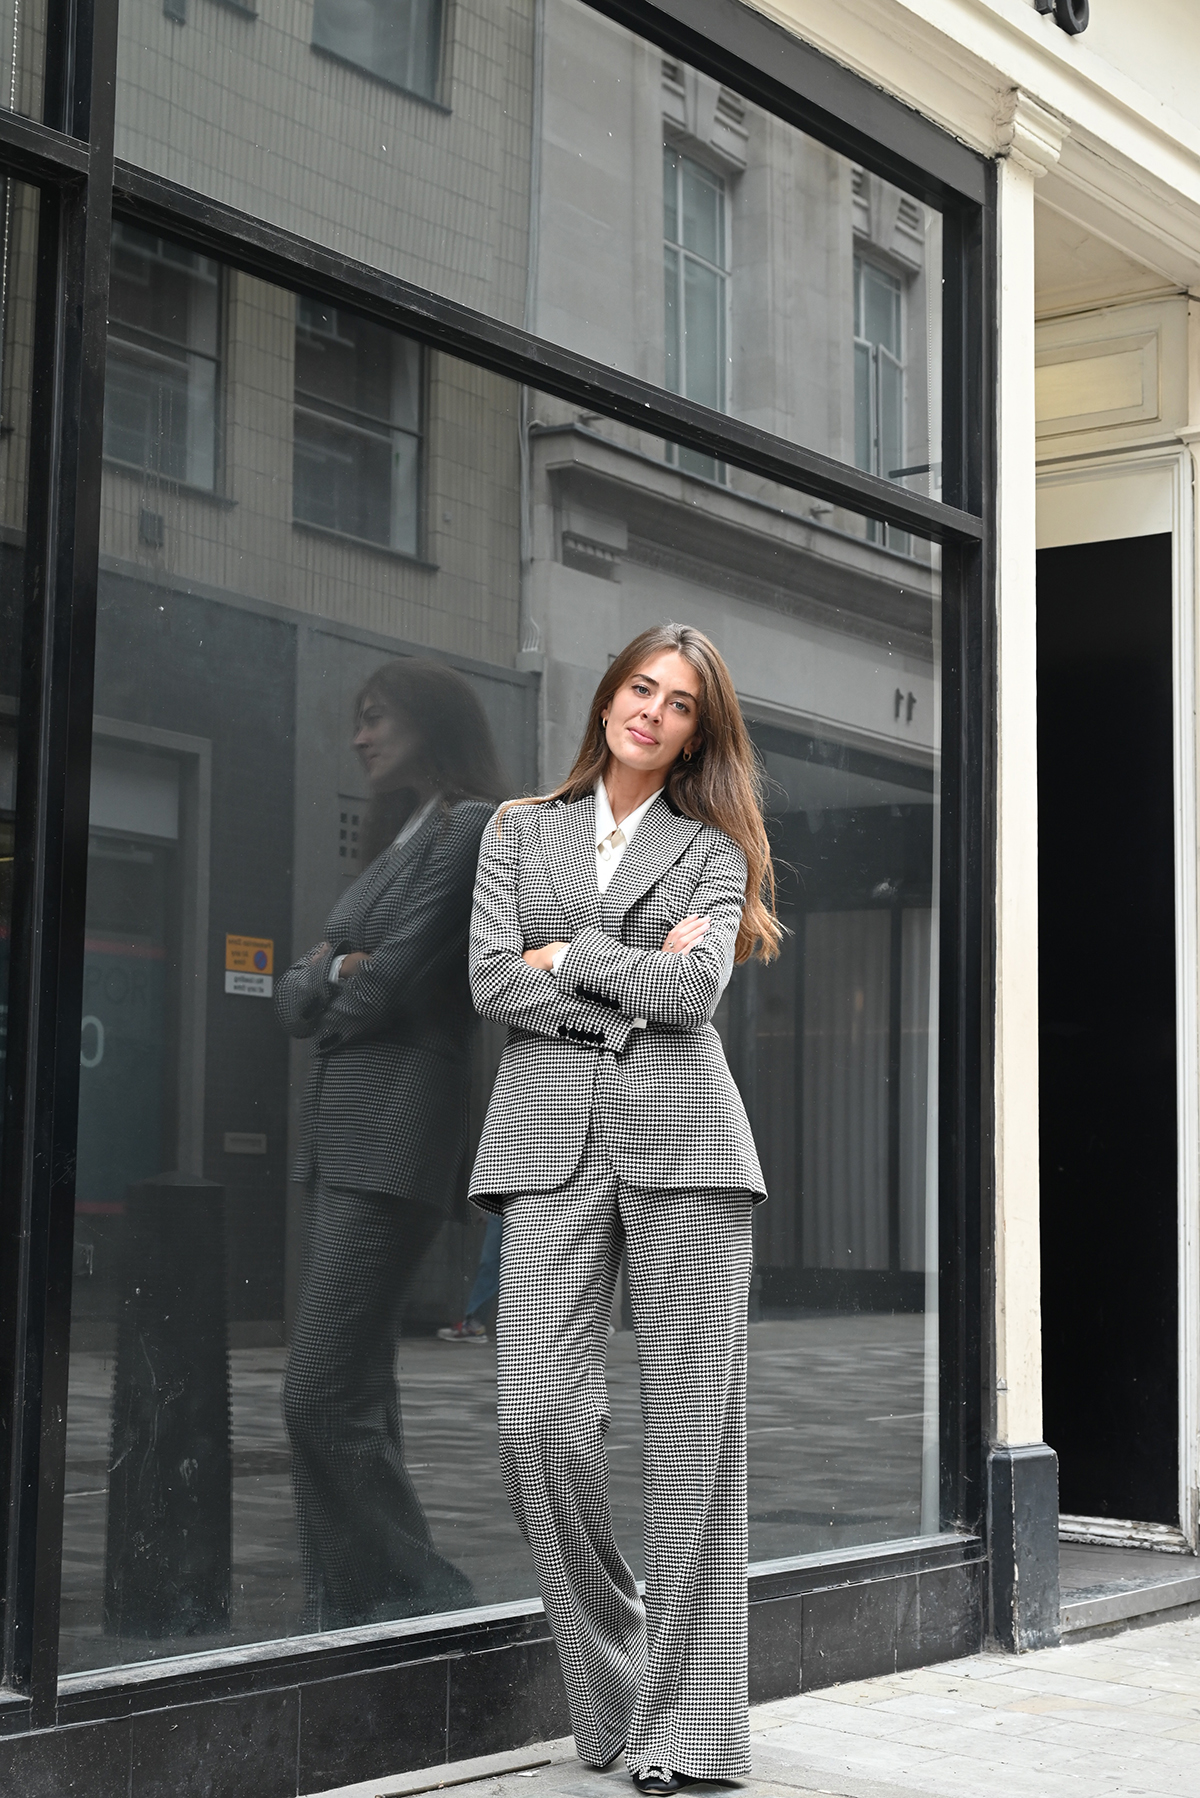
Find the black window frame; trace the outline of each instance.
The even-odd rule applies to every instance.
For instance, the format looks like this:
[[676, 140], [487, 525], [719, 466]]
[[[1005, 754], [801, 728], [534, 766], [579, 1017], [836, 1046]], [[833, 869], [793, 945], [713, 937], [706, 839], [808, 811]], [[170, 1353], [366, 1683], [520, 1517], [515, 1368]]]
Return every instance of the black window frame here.
[[[15, 831], [15, 881], [0, 1219], [0, 1434], [7, 1502], [0, 1507], [5, 1572], [0, 1727], [33, 1727], [113, 1713], [107, 1701], [73, 1682], [68, 1704], [57, 1681], [74, 1193], [109, 261], [113, 215], [193, 245], [222, 264], [360, 313], [475, 364], [943, 545], [943, 801], [940, 956], [939, 1190], [942, 1522], [960, 1537], [942, 1555], [983, 1561], [991, 1218], [994, 787], [996, 167], [895, 99], [734, 0], [589, 0], [585, 3], [941, 210], [944, 223], [943, 354], [943, 500], [934, 501], [659, 389], [144, 171], [113, 162], [118, 0], [48, 0], [44, 120], [0, 112], [0, 169], [38, 189], [40, 202]], [[139, 1668], [139, 1704], [162, 1705], [336, 1671], [519, 1640], [528, 1620], [517, 1615], [364, 1640], [318, 1651], [301, 1641], [189, 1658], [188, 1667]], [[773, 1573], [760, 1595], [799, 1589]], [[900, 1542], [885, 1546], [896, 1565], [915, 1552]]]

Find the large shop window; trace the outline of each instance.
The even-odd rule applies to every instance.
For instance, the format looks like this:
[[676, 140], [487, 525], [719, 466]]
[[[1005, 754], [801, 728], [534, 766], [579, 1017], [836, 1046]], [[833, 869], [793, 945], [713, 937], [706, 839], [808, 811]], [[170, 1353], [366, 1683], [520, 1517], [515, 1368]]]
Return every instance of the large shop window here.
[[[661, 51], [579, 0], [543, 0], [502, 7], [461, 4], [445, 10], [446, 108], [431, 108], [353, 78], [344, 61], [430, 94], [439, 10], [428, 0], [317, 0], [312, 38], [339, 58], [304, 55], [305, 8], [262, 14], [250, 52], [233, 62], [206, 32], [176, 32], [165, 62], [136, 2], [122, 9], [117, 112], [117, 155], [188, 185], [330, 249], [771, 433], [935, 497], [941, 455], [942, 215], [714, 78]], [[905, 366], [904, 436], [862, 462], [854, 246], [904, 283], [904, 346], [888, 348]], [[686, 451], [681, 464], [713, 478], [720, 468]], [[192, 103], [168, 106], [167, 72]]]
[[[904, 553], [875, 540], [864, 518], [728, 467], [723, 484], [668, 458], [663, 441], [432, 350], [425, 355], [422, 434], [427, 540], [421, 559], [377, 553], [398, 535], [397, 458], [417, 419], [417, 352], [374, 324], [226, 270], [227, 506], [181, 485], [156, 543], [138, 537], [141, 472], [116, 460], [105, 469], [80, 1098], [61, 1639], [64, 1672], [534, 1597], [533, 1569], [502, 1490], [496, 1451], [493, 1348], [440, 1340], [479, 1276], [486, 1224], [465, 1205], [465, 1181], [503, 1035], [472, 1017], [461, 941], [423, 985], [397, 994], [368, 1044], [375, 1073], [338, 1091], [338, 1132], [314, 1135], [305, 1098], [335, 1076], [319, 1035], [288, 997], [300, 982], [319, 1020], [330, 993], [290, 969], [340, 930], [341, 907], [398, 893], [395, 927], [454, 931], [469, 902], [470, 877], [429, 907], [413, 794], [378, 759], [379, 717], [456, 792], [493, 797], [552, 785], [569, 764], [591, 689], [622, 644], [651, 621], [684, 618], [710, 633], [728, 657], [762, 760], [787, 939], [777, 964], [738, 970], [716, 1018], [757, 1134], [772, 1197], [757, 1219], [750, 1383], [750, 1522], [752, 1562], [911, 1537], [938, 1529], [937, 1050], [940, 566], [936, 548], [912, 536]], [[312, 1181], [352, 1141], [376, 1146], [371, 1174], [397, 1258], [373, 1357], [344, 1368], [332, 1407], [321, 1379], [365, 1245], [310, 1221]], [[626, 1553], [641, 1567], [638, 1369], [627, 1305], [618, 1289], [609, 1348], [615, 1512]], [[343, 1426], [365, 1416], [386, 1433], [391, 1499], [371, 1518], [336, 1501], [353, 1450]], [[147, 411], [151, 463], [173, 443], [171, 413]], [[137, 267], [175, 269], [170, 248], [153, 240]], [[408, 1540], [428, 1541], [416, 1565], [398, 1540], [398, 1479]], [[698, 162], [694, 207], [718, 191]], [[376, 1075], [390, 1095], [381, 1129]]]

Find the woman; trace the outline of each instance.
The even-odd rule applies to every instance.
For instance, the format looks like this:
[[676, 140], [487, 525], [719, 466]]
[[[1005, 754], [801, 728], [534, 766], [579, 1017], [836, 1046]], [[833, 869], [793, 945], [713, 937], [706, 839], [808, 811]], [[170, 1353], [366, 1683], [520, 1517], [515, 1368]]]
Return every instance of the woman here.
[[322, 940], [279, 981], [277, 1014], [293, 1037], [315, 1037], [297, 1176], [311, 1191], [310, 1224], [283, 1394], [306, 1590], [306, 1622], [314, 1630], [458, 1608], [476, 1602], [469, 1580], [435, 1550], [423, 1511], [405, 1466], [394, 1362], [405, 1290], [454, 1201], [464, 1146], [473, 1014], [468, 991], [466, 946], [472, 884], [482, 831], [503, 788], [488, 724], [466, 680], [440, 664], [411, 658], [380, 667], [356, 697], [354, 742], [373, 794], [364, 829], [366, 869], [333, 907]]
[[[643, 633], [616, 658], [596, 693], [581, 747], [567, 780], [547, 797], [505, 805], [482, 839], [471, 932], [471, 988], [479, 1012], [511, 1026], [470, 1186], [477, 1205], [504, 1213], [498, 1351], [501, 1456], [509, 1498], [534, 1553], [547, 1614], [556, 1637], [580, 1758], [602, 1768], [623, 1749], [638, 1789], [661, 1798], [695, 1779], [729, 1779], [747, 1772], [745, 1376], [752, 1203], [766, 1195], [748, 1122], [711, 1019], [736, 961], [774, 956], [780, 936], [754, 757], [728, 671], [715, 646], [697, 630], [668, 624]], [[638, 1345], [645, 1435], [645, 1607], [613, 1537], [607, 1494], [605, 1352], [614, 1283], [623, 1247]]]

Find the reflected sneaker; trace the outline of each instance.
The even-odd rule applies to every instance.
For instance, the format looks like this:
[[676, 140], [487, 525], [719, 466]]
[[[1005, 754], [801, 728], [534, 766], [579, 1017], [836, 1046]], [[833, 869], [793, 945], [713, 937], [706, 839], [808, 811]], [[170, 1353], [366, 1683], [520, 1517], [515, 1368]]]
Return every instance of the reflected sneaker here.
[[456, 1325], [440, 1328], [437, 1333], [438, 1340], [453, 1342], [466, 1342], [486, 1345], [489, 1339], [486, 1327], [475, 1318], [466, 1318]]

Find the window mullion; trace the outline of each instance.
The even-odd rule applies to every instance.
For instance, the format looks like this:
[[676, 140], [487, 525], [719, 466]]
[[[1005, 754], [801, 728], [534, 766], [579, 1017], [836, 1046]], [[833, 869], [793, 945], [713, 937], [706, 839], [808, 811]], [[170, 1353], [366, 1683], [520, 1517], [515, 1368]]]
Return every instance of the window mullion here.
[[13, 1386], [3, 1396], [12, 1406], [3, 1674], [10, 1687], [29, 1694], [34, 1726], [52, 1724], [56, 1713], [80, 1023], [82, 999], [94, 634], [98, 566], [106, 319], [108, 307], [117, 25], [117, 0], [81, 0], [50, 11], [47, 120], [89, 137], [88, 179], [44, 191], [40, 214], [19, 723], [3, 1190], [4, 1235], [13, 1246], [16, 1331]]

